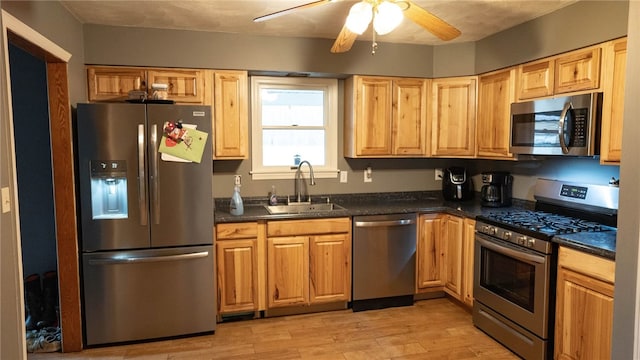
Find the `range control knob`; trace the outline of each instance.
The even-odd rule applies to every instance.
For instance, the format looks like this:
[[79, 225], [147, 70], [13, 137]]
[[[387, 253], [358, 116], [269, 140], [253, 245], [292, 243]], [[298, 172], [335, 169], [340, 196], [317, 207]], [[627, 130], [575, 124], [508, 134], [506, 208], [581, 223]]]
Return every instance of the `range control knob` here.
[[535, 246], [535, 239], [529, 239], [527, 244], [527, 248], [528, 247], [530, 248]]
[[490, 227], [490, 234], [492, 235], [496, 235], [498, 231], [497, 227]]
[[503, 235], [503, 239], [506, 240], [510, 240], [512, 236], [512, 233], [508, 231], [505, 231]]
[[527, 241], [527, 237], [525, 236], [519, 236], [517, 239], [517, 244], [524, 246], [526, 246]]

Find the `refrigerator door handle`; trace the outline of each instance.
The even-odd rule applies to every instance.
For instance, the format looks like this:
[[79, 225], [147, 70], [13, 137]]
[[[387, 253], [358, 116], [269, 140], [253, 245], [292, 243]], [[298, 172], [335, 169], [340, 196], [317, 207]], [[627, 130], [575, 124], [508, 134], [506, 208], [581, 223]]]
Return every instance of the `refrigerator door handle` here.
[[209, 251], [200, 251], [202, 252], [197, 252], [182, 254], [158, 256], [149, 256], [127, 257], [120, 257], [116, 256], [108, 258], [91, 259], [87, 261], [91, 265], [110, 265], [125, 264], [146, 263], [161, 262], [172, 261], [189, 260], [203, 258], [209, 256]]
[[140, 225], [145, 226], [147, 225], [148, 215], [147, 211], [146, 198], [146, 185], [145, 162], [145, 133], [144, 124], [138, 124], [138, 185], [138, 200], [140, 212]]
[[158, 169], [159, 163], [158, 138], [157, 133], [158, 129], [157, 124], [153, 124], [151, 128], [150, 140], [151, 154], [151, 193], [152, 201], [151, 210], [153, 219], [155, 224], [160, 224], [160, 205], [159, 188]]

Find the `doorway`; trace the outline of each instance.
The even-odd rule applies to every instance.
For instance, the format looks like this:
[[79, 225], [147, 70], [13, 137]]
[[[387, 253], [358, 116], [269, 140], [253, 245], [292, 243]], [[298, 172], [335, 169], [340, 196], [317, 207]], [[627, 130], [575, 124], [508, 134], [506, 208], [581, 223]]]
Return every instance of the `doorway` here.
[[[43, 62], [46, 68], [46, 96], [44, 100], [47, 104], [51, 155], [48, 160], [51, 166], [52, 186], [48, 189], [53, 192], [55, 240], [60, 308], [60, 325], [63, 333], [62, 352], [78, 351], [82, 350], [82, 326], [81, 322], [78, 275], [79, 271], [76, 217], [75, 188], [72, 145], [71, 112], [69, 97], [67, 66], [72, 55], [2, 9], [2, 20], [4, 61], [9, 62], [9, 44], [13, 44]], [[17, 176], [11, 169], [19, 170], [13, 161], [6, 167], [12, 179], [9, 184], [14, 204], [19, 202], [18, 189], [12, 186], [17, 183]], [[22, 281], [22, 265], [18, 264], [15, 277], [17, 293], [16, 297], [23, 303], [24, 287]], [[5, 83], [4, 88], [8, 91], [9, 109], [7, 116], [9, 128], [13, 129], [13, 116], [11, 87]], [[3, 240], [16, 242], [18, 258], [22, 257], [20, 246], [20, 235], [19, 231], [12, 234], [12, 239], [8, 238]], [[19, 215], [12, 211], [11, 215], [18, 227]], [[11, 63], [5, 67], [7, 76], [10, 80], [9, 70]], [[21, 333], [19, 324], [7, 328], [15, 329]], [[24, 313], [20, 307], [18, 317], [24, 318]], [[8, 160], [16, 160], [17, 150], [14, 146], [14, 157]], [[14, 138], [10, 138], [8, 143], [15, 144]], [[8, 353], [15, 353], [12, 347]], [[25, 355], [13, 358], [23, 359]], [[8, 131], [10, 137], [14, 131]]]
[[23, 273], [24, 277], [27, 345], [27, 352], [44, 351], [50, 352], [60, 350], [61, 344], [59, 325], [59, 311], [54, 198], [49, 120], [46, 63], [10, 42], [9, 47], [9, 63], [10, 67], [17, 184], [18, 194]]

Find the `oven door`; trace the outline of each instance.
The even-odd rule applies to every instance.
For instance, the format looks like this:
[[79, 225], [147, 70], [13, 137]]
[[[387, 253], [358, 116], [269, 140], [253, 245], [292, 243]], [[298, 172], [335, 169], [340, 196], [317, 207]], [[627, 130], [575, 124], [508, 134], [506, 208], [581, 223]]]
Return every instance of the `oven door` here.
[[544, 339], [549, 336], [549, 305], [553, 304], [552, 293], [552, 277], [551, 256], [538, 253], [480, 233], [476, 233], [475, 248], [474, 296], [476, 300], [517, 324]]

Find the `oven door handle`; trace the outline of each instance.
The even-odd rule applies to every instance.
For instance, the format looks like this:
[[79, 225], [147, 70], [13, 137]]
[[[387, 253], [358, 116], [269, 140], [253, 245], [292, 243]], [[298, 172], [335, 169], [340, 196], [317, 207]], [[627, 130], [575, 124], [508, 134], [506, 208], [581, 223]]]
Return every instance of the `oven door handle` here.
[[542, 264], [546, 261], [545, 257], [533, 254], [523, 252], [491, 242], [479, 237], [476, 237], [476, 241], [482, 246], [500, 253], [514, 258], [525, 262], [532, 263]]

